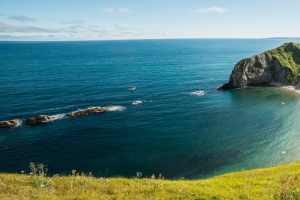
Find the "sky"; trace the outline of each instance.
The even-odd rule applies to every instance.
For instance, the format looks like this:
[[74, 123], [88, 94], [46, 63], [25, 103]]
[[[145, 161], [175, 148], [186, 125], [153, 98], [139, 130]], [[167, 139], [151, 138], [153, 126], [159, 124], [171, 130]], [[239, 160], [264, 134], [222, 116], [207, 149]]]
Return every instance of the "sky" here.
[[26, 41], [37, 40], [112, 40], [135, 39], [154, 39], [177, 38], [258, 38], [281, 37], [300, 37], [300, 0], [294, 0], [191, 0], [88, 0], [0, 0], [0, 40], [22, 40]]

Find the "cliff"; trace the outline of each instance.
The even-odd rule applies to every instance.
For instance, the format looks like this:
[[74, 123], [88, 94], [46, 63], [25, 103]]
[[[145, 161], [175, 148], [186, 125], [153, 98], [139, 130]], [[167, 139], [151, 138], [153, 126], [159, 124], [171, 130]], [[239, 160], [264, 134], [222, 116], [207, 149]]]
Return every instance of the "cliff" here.
[[267, 51], [261, 54], [253, 56], [254, 57], [244, 59], [238, 62], [235, 66], [232, 72], [230, 77], [229, 82], [224, 84], [217, 89], [221, 90], [232, 89], [237, 88], [241, 88], [249, 86], [259, 86], [268, 84], [272, 82], [277, 82], [286, 85], [286, 84], [293, 85], [297, 84], [300, 71], [300, 44], [292, 43], [286, 43], [275, 49]]

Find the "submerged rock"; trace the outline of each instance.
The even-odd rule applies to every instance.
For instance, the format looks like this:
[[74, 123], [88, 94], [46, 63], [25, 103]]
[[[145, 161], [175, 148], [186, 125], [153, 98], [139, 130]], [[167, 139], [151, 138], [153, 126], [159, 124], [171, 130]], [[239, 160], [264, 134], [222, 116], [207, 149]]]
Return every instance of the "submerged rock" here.
[[254, 57], [244, 59], [238, 62], [235, 66], [232, 72], [228, 83], [226, 83], [219, 87], [218, 90], [225, 90], [237, 88], [241, 88], [249, 86], [259, 86], [269, 84], [273, 82], [278, 82], [276, 83], [295, 85], [299, 80], [298, 76], [300, 72], [300, 44], [292, 43], [286, 43], [275, 49], [267, 51], [261, 54], [253, 56]]
[[47, 115], [38, 115], [38, 116], [31, 118], [26, 119], [21, 122], [24, 124], [35, 124], [39, 123], [46, 122], [52, 119], [52, 117]]
[[73, 117], [77, 116], [90, 114], [93, 113], [102, 113], [107, 111], [107, 109], [106, 108], [98, 107], [93, 107], [95, 108], [90, 108], [83, 110], [76, 111], [68, 113], [67, 116], [68, 117]]
[[5, 128], [9, 127], [16, 126], [20, 123], [19, 122], [18, 120], [7, 120], [9, 121], [4, 121], [0, 122], [0, 128]]

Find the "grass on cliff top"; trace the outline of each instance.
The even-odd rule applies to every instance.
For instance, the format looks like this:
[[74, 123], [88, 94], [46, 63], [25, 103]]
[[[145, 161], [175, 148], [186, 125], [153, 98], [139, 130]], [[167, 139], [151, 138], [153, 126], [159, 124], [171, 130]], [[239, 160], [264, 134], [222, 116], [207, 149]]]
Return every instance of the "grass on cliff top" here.
[[300, 199], [300, 162], [296, 162], [275, 167], [232, 173], [203, 180], [182, 180], [142, 179], [110, 178], [98, 178], [82, 176], [70, 176], [45, 178], [44, 182], [52, 180], [52, 184], [42, 187], [38, 187], [36, 177], [27, 175], [17, 174], [0, 174], [0, 199]]
[[275, 49], [264, 52], [269, 56], [270, 59], [274, 58], [278, 60], [281, 65], [287, 68], [288, 68], [287, 73], [287, 79], [288, 79], [290, 83], [294, 83], [297, 79], [297, 76], [300, 72], [300, 44], [292, 43], [286, 43]]

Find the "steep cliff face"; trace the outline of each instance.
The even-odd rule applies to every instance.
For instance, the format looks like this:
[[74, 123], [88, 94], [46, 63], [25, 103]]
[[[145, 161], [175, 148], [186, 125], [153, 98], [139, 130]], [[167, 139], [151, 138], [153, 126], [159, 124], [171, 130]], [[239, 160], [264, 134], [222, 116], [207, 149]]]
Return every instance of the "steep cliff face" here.
[[241, 88], [248, 86], [258, 86], [268, 84], [272, 82], [278, 82], [282, 84], [289, 84], [293, 85], [298, 83], [298, 75], [300, 71], [300, 44], [292, 43], [286, 43], [277, 48], [252, 57], [244, 59], [238, 62], [235, 66], [232, 72], [228, 83], [226, 83], [219, 88], [224, 90], [228, 89]]

